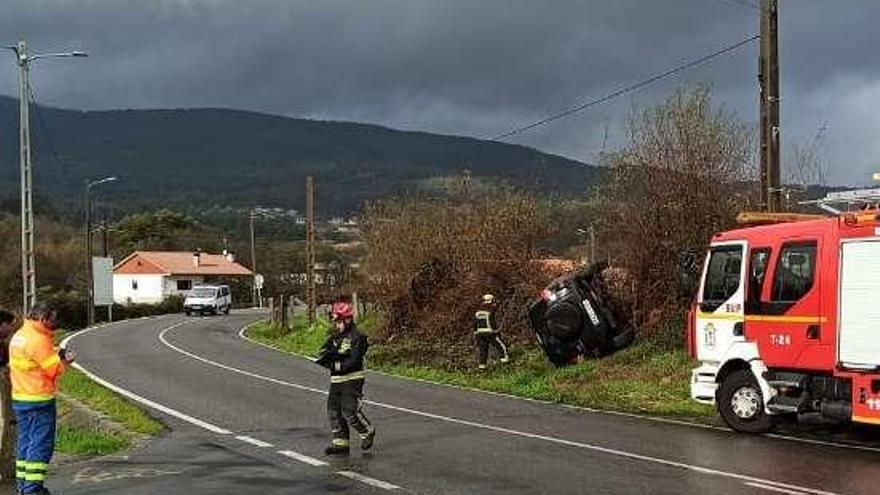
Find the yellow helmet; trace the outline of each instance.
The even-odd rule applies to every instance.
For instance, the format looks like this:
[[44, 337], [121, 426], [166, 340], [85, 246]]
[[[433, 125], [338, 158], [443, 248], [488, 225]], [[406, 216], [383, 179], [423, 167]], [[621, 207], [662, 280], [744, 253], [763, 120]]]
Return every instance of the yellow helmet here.
[[490, 294], [484, 294], [482, 298], [483, 304], [494, 304], [496, 299], [494, 295]]

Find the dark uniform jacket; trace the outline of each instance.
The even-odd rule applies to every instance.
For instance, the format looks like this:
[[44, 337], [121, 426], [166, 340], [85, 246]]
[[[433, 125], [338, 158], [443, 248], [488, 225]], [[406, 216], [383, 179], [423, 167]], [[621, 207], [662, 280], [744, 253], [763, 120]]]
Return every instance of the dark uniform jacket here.
[[364, 359], [368, 349], [368, 341], [366, 336], [357, 329], [353, 322], [347, 329], [340, 333], [335, 333], [328, 338], [321, 348], [316, 363], [330, 370], [331, 376], [331, 383], [338, 383], [365, 378]]

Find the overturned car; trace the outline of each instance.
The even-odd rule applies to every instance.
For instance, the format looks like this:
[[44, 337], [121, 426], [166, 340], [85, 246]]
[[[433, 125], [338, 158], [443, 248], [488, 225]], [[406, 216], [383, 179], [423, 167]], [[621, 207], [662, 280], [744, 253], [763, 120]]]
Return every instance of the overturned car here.
[[528, 318], [541, 346], [551, 362], [558, 367], [576, 363], [579, 357], [599, 357], [608, 355], [631, 344], [636, 334], [625, 314], [611, 301], [612, 297], [602, 275], [608, 267], [608, 263], [602, 262], [556, 279], [545, 288], [540, 299], [529, 305]]

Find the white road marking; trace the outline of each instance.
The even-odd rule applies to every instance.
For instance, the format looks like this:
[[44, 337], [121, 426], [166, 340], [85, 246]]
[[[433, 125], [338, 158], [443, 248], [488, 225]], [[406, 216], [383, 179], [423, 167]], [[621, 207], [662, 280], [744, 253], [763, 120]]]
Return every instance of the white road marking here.
[[[842, 495], [838, 493], [826, 491], [764, 479], [732, 472], [713, 469], [677, 461], [639, 454], [592, 444], [521, 431], [473, 421], [436, 414], [374, 401], [363, 401], [366, 403], [378, 407], [450, 423], [536, 440], [602, 453], [619, 457], [672, 467], [694, 472], [761, 484], [798, 491], [814, 495]], [[165, 345], [175, 351], [204, 363], [246, 376], [288, 387], [320, 394], [327, 395], [328, 391], [264, 376], [243, 370], [196, 355], [168, 342], [165, 334], [177, 327], [171, 327], [160, 332], [158, 338]]]
[[338, 471], [335, 473], [371, 486], [387, 490], [394, 490], [401, 488], [399, 486], [377, 479], [365, 476], [359, 473], [351, 471]]
[[[449, 388], [537, 404], [557, 407], [595, 414], [607, 415], [701, 429], [731, 432], [730, 428], [684, 420], [680, 420], [619, 411], [599, 409], [513, 395], [508, 393], [498, 392], [432, 381], [426, 379], [416, 378], [378, 371], [370, 370], [369, 373], [401, 380], [423, 383], [438, 387]], [[792, 442], [861, 451], [874, 452], [880, 453], [880, 447], [844, 443], [797, 437], [780, 434], [767, 433], [760, 436]], [[254, 322], [241, 328], [237, 335], [242, 339], [254, 344], [288, 356], [294, 356], [311, 361], [315, 361], [313, 357], [297, 353], [285, 351], [246, 336], [246, 331], [259, 322]]]
[[[89, 378], [99, 384], [125, 397], [159, 411], [199, 427], [220, 435], [230, 435], [232, 432], [202, 420], [195, 418], [124, 389], [97, 376], [78, 363], [74, 363], [73, 367], [84, 373]], [[103, 327], [93, 327], [76, 334], [69, 336], [62, 342], [62, 346], [66, 346], [73, 337], [79, 335], [90, 332]], [[169, 327], [168, 330], [180, 327], [189, 322], [185, 321]]]
[[274, 447], [274, 445], [270, 443], [257, 439], [247, 436], [236, 436], [235, 438], [243, 442], [253, 445], [257, 447], [264, 448]]
[[312, 466], [326, 466], [328, 463], [324, 461], [302, 454], [292, 451], [287, 450], [285, 451], [278, 451], [278, 453], [284, 456]]
[[756, 488], [782, 493], [789, 495], [805, 495], [804, 492], [785, 489], [767, 485], [760, 484], [758, 483], [746, 482], [745, 485]]

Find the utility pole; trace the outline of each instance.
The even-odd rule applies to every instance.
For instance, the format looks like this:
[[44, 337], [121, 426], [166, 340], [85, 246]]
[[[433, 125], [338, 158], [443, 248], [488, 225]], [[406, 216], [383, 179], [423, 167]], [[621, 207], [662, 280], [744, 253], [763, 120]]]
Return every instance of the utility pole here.
[[87, 322], [88, 326], [92, 326], [95, 321], [94, 288], [93, 245], [93, 235], [91, 223], [91, 190], [96, 186], [110, 182], [116, 181], [117, 177], [108, 177], [94, 181], [87, 180], [85, 187], [85, 227], [86, 249], [87, 297]]
[[310, 174], [306, 179], [306, 188], [307, 242], [307, 291], [308, 319], [310, 326], [316, 322], [316, 308], [317, 304], [316, 299], [315, 262], [315, 209], [314, 186], [314, 178]]
[[254, 307], [262, 308], [262, 304], [261, 291], [259, 285], [259, 276], [257, 271], [255, 241], [255, 225], [256, 213], [252, 208], [249, 213], [250, 238], [251, 250], [251, 266], [253, 274], [253, 300], [252, 302]]
[[32, 183], [31, 151], [29, 121], [29, 59], [27, 55], [25, 41], [19, 41], [16, 52], [18, 59], [20, 82], [19, 98], [20, 102], [20, 163], [21, 185], [21, 260], [23, 291], [23, 314], [27, 315], [36, 302], [36, 282], [34, 240], [34, 224], [32, 202]]
[[21, 205], [21, 263], [22, 285], [22, 306], [23, 312], [26, 316], [36, 302], [36, 275], [34, 241], [33, 193], [32, 166], [32, 153], [29, 124], [30, 82], [30, 64], [39, 59], [69, 57], [88, 57], [87, 53], [80, 51], [28, 55], [26, 43], [20, 40], [16, 45], [3, 47], [12, 50], [15, 54], [19, 72], [20, 132]]
[[101, 225], [102, 237], [102, 257], [109, 257], [109, 241], [108, 228], [106, 220], [106, 217], [102, 217]]
[[761, 0], [761, 18], [760, 22], [761, 46], [759, 61], [760, 104], [761, 134], [760, 156], [761, 162], [761, 199], [766, 211], [777, 212], [782, 210], [782, 194], [780, 152], [780, 96], [778, 42], [778, 0]]

